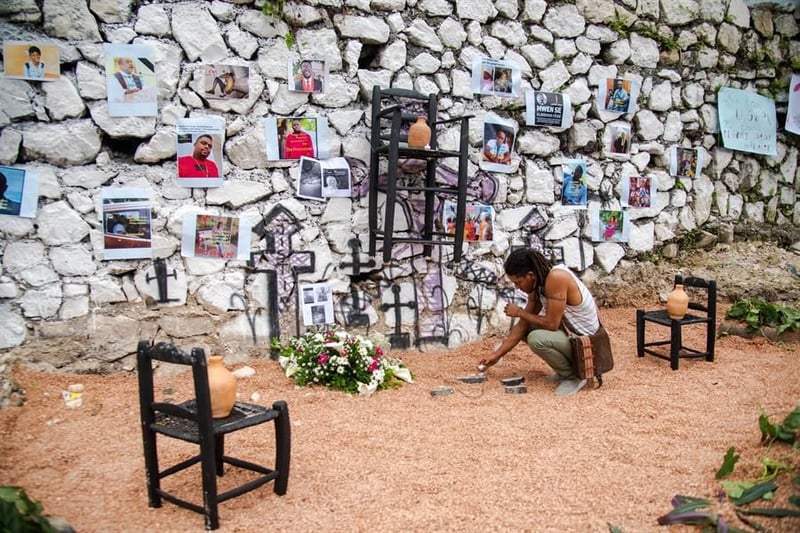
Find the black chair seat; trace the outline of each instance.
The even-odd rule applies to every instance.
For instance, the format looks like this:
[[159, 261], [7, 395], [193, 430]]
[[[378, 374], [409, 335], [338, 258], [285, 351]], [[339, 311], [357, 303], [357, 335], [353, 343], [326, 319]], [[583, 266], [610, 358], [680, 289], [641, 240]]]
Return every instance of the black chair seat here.
[[[236, 401], [228, 417], [219, 419], [211, 419], [213, 434], [217, 435], [224, 434], [257, 425], [273, 420], [280, 415], [279, 411], [261, 406]], [[185, 441], [199, 444], [200, 437], [197, 423], [189, 419], [177, 415], [160, 412], [155, 416], [155, 421], [150, 427], [155, 431]], [[189, 400], [177, 406], [192, 413], [197, 413], [197, 405], [196, 400]]]
[[[688, 307], [689, 312], [680, 319], [670, 318], [667, 310], [663, 309], [646, 311], [638, 308], [636, 315], [637, 356], [642, 357], [646, 354], [670, 361], [672, 370], [679, 370], [679, 358], [702, 358], [712, 363], [714, 359], [716, 332], [716, 281], [694, 277], [683, 277], [679, 275], [674, 278], [674, 285], [683, 285], [693, 293], [705, 291], [705, 298], [691, 298]], [[705, 326], [705, 347], [689, 347], [684, 341], [682, 331], [683, 327]], [[669, 328], [669, 338], [646, 339], [646, 323], [652, 323]]]
[[[219, 527], [218, 504], [255, 489], [274, 480], [274, 492], [279, 495], [286, 494], [289, 472], [291, 439], [288, 407], [285, 401], [275, 401], [270, 408], [243, 402], [235, 402], [231, 413], [225, 418], [212, 419], [207, 365], [204, 350], [194, 347], [189, 355], [171, 344], [163, 342], [154, 345], [147, 341], [140, 341], [137, 350], [137, 363], [141, 422], [149, 507], [161, 507], [162, 499], [179, 506], [204, 515], [206, 529], [213, 530]], [[225, 454], [225, 434], [254, 427], [272, 421], [275, 425], [274, 468]], [[195, 397], [179, 403], [156, 401], [153, 371], [153, 361], [191, 366]], [[161, 480], [200, 463], [201, 472], [202, 502], [189, 501], [175, 489], [168, 491], [161, 487]], [[159, 466], [158, 435], [197, 444], [200, 452], [164, 469]], [[218, 490], [217, 477], [224, 475], [224, 464], [257, 474], [222, 493]]]

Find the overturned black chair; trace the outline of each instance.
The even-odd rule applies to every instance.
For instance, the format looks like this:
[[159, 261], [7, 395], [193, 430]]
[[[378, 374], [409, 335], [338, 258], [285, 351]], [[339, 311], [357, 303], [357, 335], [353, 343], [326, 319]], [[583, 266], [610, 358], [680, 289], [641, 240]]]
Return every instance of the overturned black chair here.
[[[670, 361], [672, 370], [679, 370], [679, 358], [705, 358], [706, 361], [713, 362], [714, 358], [716, 331], [716, 281], [694, 277], [683, 277], [677, 274], [674, 279], [674, 285], [684, 285], [690, 298], [686, 315], [680, 319], [671, 319], [666, 309], [647, 311], [640, 309], [636, 311], [637, 356], [642, 357], [647, 354]], [[690, 347], [684, 343], [683, 328], [692, 326], [705, 328], [705, 347]], [[646, 341], [646, 326], [648, 322], [669, 328], [670, 334], [668, 339], [661, 337], [657, 340]], [[669, 346], [669, 351], [662, 349], [655, 348]]]
[[[161, 507], [162, 499], [204, 515], [206, 529], [213, 530], [219, 527], [218, 504], [274, 481], [274, 492], [279, 495], [286, 494], [290, 462], [290, 428], [288, 408], [284, 401], [277, 401], [269, 408], [237, 401], [228, 417], [212, 419], [206, 360], [204, 349], [194, 347], [189, 355], [170, 343], [142, 341], [138, 343], [137, 358], [141, 422], [143, 439], [149, 507]], [[263, 424], [273, 420], [275, 429], [275, 467], [271, 468], [225, 455], [224, 440], [226, 434]], [[155, 399], [153, 368], [153, 360], [192, 366], [195, 398], [178, 404]], [[161, 480], [199, 463], [202, 481], [202, 504], [194, 503], [161, 488]], [[159, 471], [157, 435], [174, 438], [199, 445], [199, 454]], [[223, 476], [223, 465], [227, 464], [257, 474], [253, 479], [223, 492], [218, 492], [217, 476]]]

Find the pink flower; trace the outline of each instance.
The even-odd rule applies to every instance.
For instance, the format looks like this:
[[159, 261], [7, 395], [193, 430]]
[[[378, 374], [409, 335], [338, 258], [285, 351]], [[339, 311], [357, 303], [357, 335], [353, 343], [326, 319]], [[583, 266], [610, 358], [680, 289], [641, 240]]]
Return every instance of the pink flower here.
[[383, 356], [383, 352], [381, 348], [377, 346], [375, 348], [375, 352], [378, 357], [379, 357]]
[[327, 362], [328, 358], [328, 354], [326, 353], [322, 353], [318, 358], [318, 362], [320, 365], [324, 365]]
[[377, 357], [373, 357], [368, 369], [369, 372], [375, 372], [379, 366], [379, 362]]

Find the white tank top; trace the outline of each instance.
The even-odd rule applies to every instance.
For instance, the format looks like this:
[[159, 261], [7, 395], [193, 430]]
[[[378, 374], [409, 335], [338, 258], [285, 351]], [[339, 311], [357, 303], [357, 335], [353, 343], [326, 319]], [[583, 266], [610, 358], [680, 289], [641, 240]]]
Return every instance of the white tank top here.
[[[579, 289], [581, 296], [581, 303], [577, 305], [566, 305], [565, 310], [564, 319], [570, 329], [575, 333], [579, 335], [588, 335], [597, 332], [600, 326], [599, 319], [598, 310], [592, 295], [588, 289], [582, 282], [570, 269], [563, 265], [555, 265], [553, 269], [563, 270], [569, 273], [575, 281]], [[541, 314], [546, 314], [547, 306], [547, 299], [541, 291], [539, 295], [542, 306]]]

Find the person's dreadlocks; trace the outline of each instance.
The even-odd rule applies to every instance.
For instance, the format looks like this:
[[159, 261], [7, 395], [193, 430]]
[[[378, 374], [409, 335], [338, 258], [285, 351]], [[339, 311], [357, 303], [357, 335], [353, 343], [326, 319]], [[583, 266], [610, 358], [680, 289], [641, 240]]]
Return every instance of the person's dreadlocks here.
[[540, 287], [553, 267], [552, 263], [542, 254], [538, 251], [526, 248], [520, 248], [511, 252], [504, 263], [504, 269], [506, 274], [512, 276], [525, 276], [529, 272], [533, 272], [536, 278], [536, 287]]

